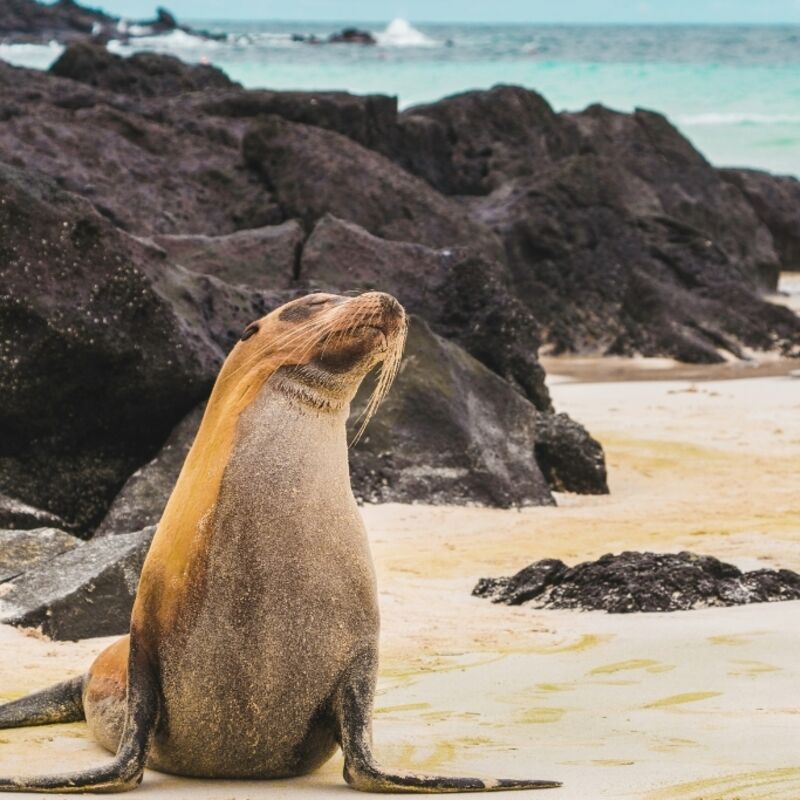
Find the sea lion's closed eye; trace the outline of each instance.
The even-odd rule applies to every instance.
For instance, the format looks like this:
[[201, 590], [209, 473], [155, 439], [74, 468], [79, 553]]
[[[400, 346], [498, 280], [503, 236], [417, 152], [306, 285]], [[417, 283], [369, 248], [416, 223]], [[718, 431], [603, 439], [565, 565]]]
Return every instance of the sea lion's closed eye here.
[[251, 323], [246, 327], [241, 336], [239, 341], [245, 341], [251, 337], [259, 331], [259, 327], [257, 323]]

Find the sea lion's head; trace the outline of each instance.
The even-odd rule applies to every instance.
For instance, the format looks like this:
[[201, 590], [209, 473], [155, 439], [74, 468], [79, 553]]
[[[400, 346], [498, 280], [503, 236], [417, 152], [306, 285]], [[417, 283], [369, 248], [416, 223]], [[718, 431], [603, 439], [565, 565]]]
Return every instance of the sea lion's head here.
[[314, 293], [289, 302], [247, 326], [223, 369], [226, 381], [238, 376], [251, 384], [252, 380], [266, 381], [275, 373], [302, 387], [309, 402], [319, 401], [320, 405], [336, 406], [350, 401], [363, 379], [372, 368], [381, 363], [380, 372], [365, 414], [365, 424], [385, 395], [397, 372], [405, 340], [407, 325], [404, 309], [393, 296], [381, 292], [369, 292], [355, 296]]

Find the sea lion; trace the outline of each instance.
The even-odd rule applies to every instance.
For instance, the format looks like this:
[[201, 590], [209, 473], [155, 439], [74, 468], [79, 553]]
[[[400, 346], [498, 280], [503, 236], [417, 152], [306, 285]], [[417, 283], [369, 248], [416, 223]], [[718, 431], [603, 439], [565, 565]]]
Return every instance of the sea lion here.
[[248, 326], [221, 369], [194, 442], [164, 512], [143, 568], [128, 634], [100, 654], [86, 675], [0, 707], [0, 728], [86, 719], [95, 739], [117, 756], [107, 766], [57, 776], [0, 779], [0, 790], [24, 792], [111, 792], [133, 788], [141, 782], [145, 766], [173, 774], [208, 777], [271, 778], [301, 775], [317, 768], [341, 745], [345, 758], [344, 777], [353, 788], [377, 792], [447, 792], [558, 787], [551, 781], [439, 777], [386, 771], [377, 764], [371, 750], [371, 717], [377, 670], [379, 618], [375, 577], [364, 526], [350, 488], [345, 425], [351, 400], [363, 378], [378, 363], [382, 364], [364, 423], [376, 408], [398, 368], [406, 331], [405, 312], [391, 295], [372, 291], [353, 298], [315, 293], [289, 303]]

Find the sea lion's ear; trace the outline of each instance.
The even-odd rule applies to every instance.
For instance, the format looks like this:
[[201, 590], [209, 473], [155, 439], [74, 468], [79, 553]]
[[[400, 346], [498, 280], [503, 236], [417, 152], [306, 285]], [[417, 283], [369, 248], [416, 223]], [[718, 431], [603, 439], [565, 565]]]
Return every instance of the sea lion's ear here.
[[251, 337], [259, 331], [259, 326], [257, 322], [253, 322], [248, 325], [244, 330], [240, 338], [240, 341], [245, 341]]

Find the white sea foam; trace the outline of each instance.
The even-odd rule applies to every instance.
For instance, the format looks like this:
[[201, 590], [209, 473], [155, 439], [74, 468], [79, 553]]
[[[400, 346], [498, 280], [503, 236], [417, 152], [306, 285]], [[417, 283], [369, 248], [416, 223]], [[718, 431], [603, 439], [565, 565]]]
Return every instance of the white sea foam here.
[[177, 29], [164, 34], [134, 37], [129, 40], [111, 40], [108, 44], [108, 50], [122, 54], [128, 54], [135, 51], [145, 49], [168, 53], [214, 49], [218, 48], [225, 43], [190, 34], [180, 29]]
[[692, 115], [680, 115], [676, 117], [677, 123], [689, 126], [751, 125], [767, 125], [800, 123], [800, 114], [771, 114], [740, 112], [709, 112]]
[[379, 45], [398, 47], [427, 47], [436, 46], [438, 42], [412, 26], [406, 19], [396, 18], [389, 23], [384, 31], [375, 33], [374, 35]]
[[38, 69], [46, 69], [63, 53], [64, 47], [54, 41], [47, 44], [0, 44], [0, 59], [16, 66]]

